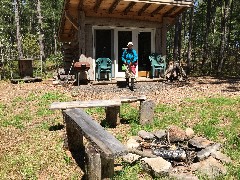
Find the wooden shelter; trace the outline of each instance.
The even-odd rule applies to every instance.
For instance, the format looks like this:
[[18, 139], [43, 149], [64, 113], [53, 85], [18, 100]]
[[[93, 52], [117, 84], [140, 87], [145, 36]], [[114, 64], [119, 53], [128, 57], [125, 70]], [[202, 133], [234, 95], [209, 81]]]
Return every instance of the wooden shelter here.
[[63, 51], [64, 49], [64, 68], [69, 74], [73, 61], [77, 60], [78, 61], [81, 54], [84, 54], [87, 58], [83, 60], [91, 62], [91, 66], [92, 70], [90, 74], [90, 80], [94, 80], [95, 76], [94, 63], [96, 58], [105, 57], [110, 58], [112, 61], [113, 77], [124, 77], [124, 73], [121, 69], [122, 64], [121, 57], [123, 51], [129, 41], [133, 42], [134, 46], [138, 53], [139, 58], [137, 71], [140, 77], [142, 73], [150, 70], [150, 62], [148, 56], [155, 52], [166, 56], [166, 40], [168, 27], [174, 24], [175, 20], [178, 16], [180, 14], [188, 8], [193, 6], [193, 0], [65, 0], [58, 35], [59, 41], [64, 42]]

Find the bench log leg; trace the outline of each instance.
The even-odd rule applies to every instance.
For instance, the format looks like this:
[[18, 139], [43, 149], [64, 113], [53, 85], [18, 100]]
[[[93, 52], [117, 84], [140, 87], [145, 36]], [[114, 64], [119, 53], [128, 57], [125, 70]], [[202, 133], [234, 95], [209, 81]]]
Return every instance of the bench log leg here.
[[85, 179], [90, 180], [102, 180], [112, 179], [114, 176], [114, 159], [108, 159], [104, 157], [101, 156], [100, 153], [97, 152], [93, 146], [89, 144], [86, 148], [85, 153], [86, 151], [86, 155], [85, 164], [86, 162], [85, 169]]
[[84, 152], [83, 137], [82, 132], [81, 130], [77, 128], [77, 124], [72, 121], [71, 118], [64, 113], [63, 112], [64, 118], [64, 120], [66, 124], [67, 142], [67, 147], [71, 153], [73, 157], [77, 163], [81, 168], [84, 168]]
[[107, 124], [111, 127], [115, 127], [120, 124], [120, 106], [116, 106], [112, 107], [106, 107], [106, 118]]
[[86, 151], [86, 156], [85, 163], [86, 161], [85, 170], [85, 178], [88, 180], [101, 180], [102, 178], [101, 169], [102, 165], [101, 164], [101, 160], [100, 153], [96, 152], [95, 147], [94, 149], [92, 145], [88, 145], [86, 148], [85, 153]]
[[84, 150], [83, 140], [83, 136], [81, 132], [81, 130], [77, 129], [77, 125], [72, 121], [71, 120], [69, 117], [64, 115], [64, 120], [66, 124], [66, 129], [68, 145], [68, 149], [71, 151], [75, 151]]
[[103, 157], [101, 157], [102, 171], [102, 179], [106, 180], [108, 179], [112, 179], [114, 176], [114, 159], [107, 159]]
[[152, 100], [149, 100], [145, 101], [141, 101], [140, 106], [140, 124], [142, 125], [151, 124], [153, 123], [154, 113], [155, 104]]

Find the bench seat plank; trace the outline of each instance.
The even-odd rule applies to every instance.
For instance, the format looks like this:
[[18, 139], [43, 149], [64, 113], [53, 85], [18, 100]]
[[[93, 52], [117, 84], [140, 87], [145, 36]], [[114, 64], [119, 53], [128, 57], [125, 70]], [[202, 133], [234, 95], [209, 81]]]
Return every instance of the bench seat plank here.
[[53, 102], [50, 107], [50, 109], [54, 110], [55, 109], [62, 109], [79, 108], [83, 108], [100, 107], [108, 107], [121, 106], [121, 103], [130, 103], [139, 101], [143, 101], [146, 100], [146, 96], [142, 95], [142, 96], [121, 97], [119, 99], [105, 100], [99, 100], [81, 101], [61, 102]]
[[93, 100], [89, 101], [79, 101], [63, 102], [55, 102], [51, 104], [50, 109], [54, 110], [55, 109], [64, 109], [79, 108], [83, 108], [100, 107], [106, 107], [121, 106], [121, 101], [119, 100]]
[[127, 148], [118, 140], [111, 134], [105, 130], [102, 126], [92, 119], [87, 113], [80, 109], [75, 108], [77, 109], [68, 109], [63, 111], [64, 116], [71, 120], [77, 124], [77, 128], [81, 129], [84, 136], [87, 139], [91, 142], [95, 143], [99, 149], [103, 154], [105, 156], [108, 158], [112, 158], [114, 157], [121, 156], [127, 153]]

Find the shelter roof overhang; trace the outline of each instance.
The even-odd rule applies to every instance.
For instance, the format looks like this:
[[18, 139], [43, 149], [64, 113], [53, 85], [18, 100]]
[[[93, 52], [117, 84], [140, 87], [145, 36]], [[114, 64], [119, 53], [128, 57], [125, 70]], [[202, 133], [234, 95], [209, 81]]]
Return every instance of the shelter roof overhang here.
[[87, 17], [100, 18], [98, 17], [105, 18], [129, 19], [133, 20], [151, 22], [155, 22], [162, 23], [164, 18], [174, 19], [180, 14], [188, 8], [193, 6], [193, 0], [64, 0], [64, 5], [60, 22], [58, 37], [60, 41], [71, 41], [74, 33], [78, 28], [79, 11], [84, 11], [86, 19], [87, 21]]

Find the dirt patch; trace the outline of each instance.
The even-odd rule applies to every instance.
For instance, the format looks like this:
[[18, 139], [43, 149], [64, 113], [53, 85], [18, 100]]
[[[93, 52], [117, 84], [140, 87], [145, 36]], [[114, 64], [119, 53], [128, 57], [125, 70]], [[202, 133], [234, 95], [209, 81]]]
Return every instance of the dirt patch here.
[[1, 102], [11, 102], [14, 98], [19, 97], [26, 97], [30, 93], [42, 93], [52, 91], [58, 91], [67, 95], [71, 97], [76, 100], [104, 99], [111, 99], [115, 97], [122, 96], [131, 96], [142, 95], [142, 94], [146, 95], [148, 99], [153, 99], [157, 103], [170, 103], [177, 104], [187, 98], [198, 99], [203, 97], [227, 96], [225, 97], [240, 96], [240, 79], [222, 79], [222, 80], [209, 77], [192, 77], [186, 82], [175, 82], [171, 83], [165, 82], [137, 82], [134, 92], [127, 88], [119, 88], [116, 84], [102, 85], [92, 85], [92, 84], [77, 86], [70, 86], [64, 87], [60, 85], [56, 86], [52, 85], [52, 80], [46, 80], [42, 82], [32, 83], [16, 84], [12, 84], [8, 82], [1, 82], [0, 85], [1, 96], [0, 98]]

